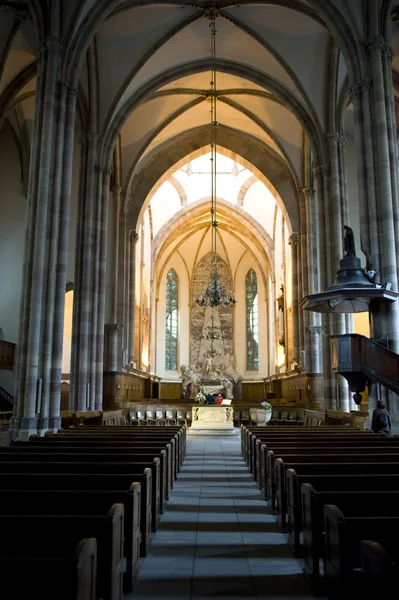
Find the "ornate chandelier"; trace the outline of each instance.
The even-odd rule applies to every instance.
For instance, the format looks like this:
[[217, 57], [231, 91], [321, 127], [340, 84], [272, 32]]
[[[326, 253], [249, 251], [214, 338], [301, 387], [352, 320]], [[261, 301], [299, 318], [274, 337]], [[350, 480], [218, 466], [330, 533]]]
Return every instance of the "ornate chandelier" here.
[[[216, 174], [217, 146], [216, 140], [217, 136], [217, 128], [219, 124], [217, 120], [217, 80], [216, 57], [216, 20], [218, 13], [216, 8], [209, 13], [211, 34], [212, 76], [210, 84], [211, 86], [211, 91], [209, 95], [211, 103], [211, 182], [211, 239], [212, 243], [211, 258], [211, 273], [210, 282], [206, 289], [197, 294], [196, 302], [200, 306], [204, 307], [208, 306], [214, 309], [220, 306], [234, 306], [236, 302], [235, 294], [230, 290], [226, 290], [219, 277], [217, 266], [217, 255], [216, 251], [217, 231], [218, 224], [217, 217], [216, 194], [216, 182], [217, 178]], [[212, 336], [215, 329], [213, 314], [212, 312], [211, 326]], [[215, 337], [211, 338], [206, 339], [221, 339]]]

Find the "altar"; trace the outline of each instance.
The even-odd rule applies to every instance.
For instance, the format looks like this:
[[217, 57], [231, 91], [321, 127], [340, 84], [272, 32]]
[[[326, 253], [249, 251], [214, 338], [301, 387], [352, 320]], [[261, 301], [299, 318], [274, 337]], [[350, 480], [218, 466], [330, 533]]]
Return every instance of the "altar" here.
[[234, 410], [232, 406], [200, 406], [192, 406], [192, 424], [188, 431], [190, 434], [213, 435], [235, 435], [239, 434], [239, 429], [234, 427], [233, 418]]

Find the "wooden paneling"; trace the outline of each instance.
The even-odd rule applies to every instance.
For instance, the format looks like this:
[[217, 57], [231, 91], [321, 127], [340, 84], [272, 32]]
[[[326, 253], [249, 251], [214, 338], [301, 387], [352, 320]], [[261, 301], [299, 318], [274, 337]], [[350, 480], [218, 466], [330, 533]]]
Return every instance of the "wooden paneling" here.
[[257, 382], [248, 382], [242, 381], [242, 400], [252, 400], [250, 399], [258, 400], [256, 399], [263, 400], [265, 397], [265, 387], [263, 381]]
[[166, 382], [160, 381], [160, 392], [159, 396], [160, 400], [174, 400], [181, 399], [182, 393], [182, 382]]
[[14, 357], [16, 345], [12, 343], [2, 340], [0, 340], [0, 369], [7, 370], [13, 370], [14, 364]]

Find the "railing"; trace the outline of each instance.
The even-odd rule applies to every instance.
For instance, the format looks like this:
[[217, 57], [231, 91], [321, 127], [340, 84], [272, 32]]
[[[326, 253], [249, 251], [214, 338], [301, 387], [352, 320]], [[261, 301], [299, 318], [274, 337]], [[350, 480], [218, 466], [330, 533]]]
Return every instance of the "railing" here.
[[16, 344], [2, 340], [0, 340], [0, 369], [8, 370], [12, 370], [14, 366], [14, 359]]
[[14, 399], [12, 395], [8, 393], [5, 389], [0, 386], [0, 410], [12, 410]]
[[347, 334], [331, 337], [332, 357], [332, 371], [339, 373], [345, 377], [353, 388], [356, 384], [360, 389], [364, 384], [368, 378], [399, 394], [399, 355], [381, 345], [375, 341], [358, 334]]

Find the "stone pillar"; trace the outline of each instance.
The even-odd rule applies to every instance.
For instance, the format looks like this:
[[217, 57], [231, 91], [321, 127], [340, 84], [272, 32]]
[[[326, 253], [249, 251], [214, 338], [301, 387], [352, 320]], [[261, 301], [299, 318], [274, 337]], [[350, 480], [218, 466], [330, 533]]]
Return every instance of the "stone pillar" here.
[[[377, 151], [375, 155], [377, 176], [379, 186], [378, 211], [381, 276], [382, 281], [390, 281], [394, 290], [398, 290], [398, 284], [394, 219], [395, 219], [393, 193], [391, 175], [391, 169], [397, 170], [397, 164], [392, 164], [390, 159], [389, 136], [389, 131], [386, 102], [385, 98], [386, 94], [393, 94], [393, 89], [387, 90], [384, 79], [384, 72], [382, 54], [386, 45], [383, 37], [375, 36], [368, 41], [366, 48], [367, 53], [370, 58], [370, 63], [373, 80], [372, 97], [373, 131]], [[397, 303], [389, 303], [384, 312], [386, 316], [386, 331], [391, 350], [399, 352], [399, 315]]]
[[123, 324], [122, 347], [122, 361], [121, 365], [126, 366], [127, 361], [126, 359], [128, 344], [128, 322], [126, 318], [127, 312], [127, 304], [125, 300], [127, 296], [128, 285], [127, 270], [127, 245], [128, 237], [126, 231], [126, 223], [127, 213], [122, 212], [118, 215], [119, 229], [118, 260], [117, 264], [118, 274], [117, 316], [116, 322]]
[[321, 350], [320, 337], [322, 332], [322, 328], [320, 325], [312, 326], [308, 326], [307, 331], [309, 342], [307, 345], [308, 364], [307, 368], [307, 372], [312, 373], [322, 373], [322, 355]]
[[92, 356], [92, 327], [93, 297], [92, 292], [94, 284], [93, 278], [94, 244], [94, 216], [96, 177], [95, 167], [97, 144], [97, 135], [92, 134], [87, 136], [81, 168], [84, 168], [82, 193], [80, 199], [78, 222], [80, 222], [80, 230], [78, 229], [78, 245], [76, 249], [74, 307], [74, 331], [73, 335], [74, 351], [74, 360], [72, 365], [71, 378], [73, 382], [71, 402], [71, 408], [80, 411], [84, 411], [90, 408], [90, 390], [92, 383], [90, 379], [90, 363]]
[[288, 242], [291, 247], [292, 280], [292, 320], [293, 342], [293, 359], [300, 365], [300, 345], [299, 322], [299, 300], [298, 277], [298, 254], [297, 250], [298, 246], [298, 232], [293, 232], [289, 238]]
[[[318, 201], [321, 210], [319, 216], [319, 259], [318, 263], [319, 269], [319, 280], [320, 289], [323, 290], [327, 287], [332, 285], [335, 273], [331, 267], [330, 239], [329, 220], [329, 208], [327, 191], [329, 187], [330, 166], [326, 163], [313, 168], [313, 174], [316, 180]], [[333, 388], [331, 365], [331, 352], [329, 339], [324, 335], [321, 340], [322, 349], [323, 373], [323, 394], [326, 408], [332, 408]], [[322, 331], [331, 334], [331, 328], [330, 319], [328, 313], [321, 315], [321, 323]]]
[[49, 242], [47, 234], [50, 222], [52, 199], [52, 185], [51, 178], [55, 164], [54, 151], [56, 120], [59, 99], [56, 92], [57, 78], [63, 41], [55, 37], [48, 37], [42, 45], [38, 62], [37, 92], [35, 102], [35, 123], [32, 140], [32, 152], [29, 172], [28, 195], [28, 228], [25, 240], [24, 261], [21, 308], [21, 317], [15, 398], [16, 408], [10, 427], [10, 435], [11, 439], [18, 435], [25, 440], [37, 430], [37, 412], [40, 412], [41, 394], [43, 379], [43, 347], [45, 327], [47, 318], [52, 318], [54, 307], [51, 307], [51, 316], [46, 313], [44, 303], [47, 297], [42, 293], [47, 291], [46, 267], [49, 249]]
[[111, 169], [107, 167], [102, 167], [101, 192], [101, 208], [99, 230], [99, 249], [97, 309], [96, 336], [95, 376], [95, 390], [94, 405], [96, 410], [102, 409], [103, 401], [103, 373], [104, 351], [105, 306], [106, 284], [107, 235], [109, 196], [109, 184]]
[[131, 231], [129, 239], [129, 300], [128, 304], [129, 310], [129, 324], [128, 347], [128, 360], [130, 366], [135, 361], [135, 351], [134, 353], [135, 343], [135, 284], [136, 250], [136, 245], [139, 239], [138, 235], [135, 231]]
[[[306, 239], [307, 287], [307, 294], [318, 293], [318, 275], [317, 252], [317, 224], [315, 200], [315, 191], [312, 187], [307, 187], [302, 190], [304, 201], [304, 207]], [[311, 373], [318, 373], [322, 372], [321, 361], [320, 335], [321, 327], [319, 313], [308, 312], [307, 319], [308, 323], [307, 332], [313, 334], [306, 336], [306, 370]]]
[[121, 332], [123, 328], [121, 324], [115, 323], [110, 324], [105, 324], [105, 331], [104, 366], [104, 371], [119, 372], [121, 369], [120, 362], [121, 364], [121, 358], [120, 356], [122, 352], [121, 345]]
[[[69, 233], [71, 194], [73, 163], [73, 150], [75, 126], [75, 112], [78, 93], [76, 89], [68, 87], [66, 91], [65, 121], [62, 134], [63, 144], [62, 156], [58, 156], [59, 162], [56, 168], [59, 180], [54, 187], [54, 192], [59, 199], [59, 221], [57, 231], [58, 241], [56, 266], [55, 267], [56, 277], [52, 270], [48, 269], [48, 277], [55, 280], [54, 289], [54, 311], [52, 343], [50, 390], [48, 417], [48, 423], [42, 422], [41, 427], [56, 432], [61, 425], [60, 411], [61, 397], [60, 385], [62, 374], [62, 363], [64, 336], [64, 320], [66, 283], [68, 260]], [[44, 401], [42, 404], [42, 418], [46, 416], [43, 412]]]
[[[329, 146], [330, 160], [330, 199], [329, 206], [330, 210], [329, 217], [330, 230], [332, 230], [330, 254], [334, 272], [338, 269], [343, 253], [344, 224], [350, 223], [342, 223], [343, 204], [341, 200], [340, 166], [339, 149], [345, 148], [347, 143], [346, 138], [337, 132], [333, 132], [326, 135], [326, 140]], [[346, 412], [349, 410], [350, 397], [348, 384], [344, 378], [331, 374], [332, 380], [335, 381], [335, 387], [336, 393], [340, 400], [340, 404]], [[345, 314], [334, 314], [332, 318], [333, 335], [346, 334], [346, 321]]]

